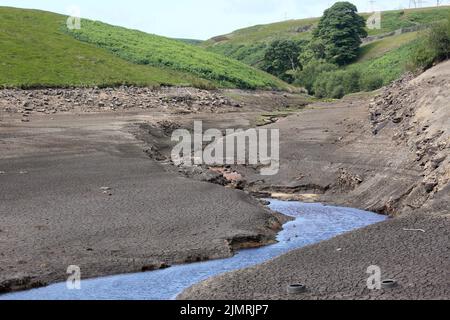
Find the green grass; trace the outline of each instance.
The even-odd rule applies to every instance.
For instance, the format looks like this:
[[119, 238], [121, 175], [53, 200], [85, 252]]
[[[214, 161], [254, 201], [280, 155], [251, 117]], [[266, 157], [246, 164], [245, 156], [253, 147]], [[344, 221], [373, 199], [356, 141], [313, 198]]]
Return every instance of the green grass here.
[[[147, 86], [169, 85], [192, 86], [206, 88], [223, 87], [270, 88], [282, 89], [289, 88], [287, 84], [270, 75], [229, 58], [217, 55], [183, 42], [85, 20], [82, 21], [82, 32], [75, 35], [89, 42], [84, 42], [77, 39], [67, 31], [65, 24], [67, 16], [36, 10], [0, 7], [0, 87], [20, 87], [24, 88], [39, 87], [100, 86], [132, 85]], [[147, 63], [140, 58], [149, 59]]]
[[375, 30], [369, 30], [369, 35], [373, 35], [385, 33], [397, 30], [401, 28], [411, 27], [417, 25], [430, 24], [441, 20], [445, 20], [449, 16], [450, 12], [450, 6], [443, 6], [441, 7], [436, 7], [424, 8], [401, 10], [387, 11], [382, 13], [382, 22], [381, 29]]
[[[241, 29], [226, 35], [216, 37], [204, 42], [201, 46], [213, 52], [225, 55], [241, 61], [253, 66], [259, 67], [260, 63], [264, 56], [265, 51], [269, 43], [276, 39], [306, 39], [311, 38], [311, 30], [305, 30], [304, 27], [315, 27], [320, 18], [311, 18], [309, 19], [293, 20]], [[450, 13], [450, 7], [446, 7], [413, 9], [390, 11], [382, 12], [382, 28], [377, 30], [368, 30], [369, 35], [373, 36], [390, 32], [403, 28], [423, 24], [427, 25], [434, 22], [445, 19]], [[370, 46], [365, 49], [365, 53], [369, 57], [376, 56], [381, 48], [374, 46]], [[365, 12], [360, 14], [367, 19], [370, 15]], [[373, 53], [367, 52], [373, 49], [376, 51]]]
[[110, 25], [96, 21], [82, 20], [82, 26], [80, 30], [66, 31], [78, 40], [91, 44], [106, 50], [127, 61], [137, 64], [168, 68], [191, 74], [197, 77], [217, 83], [220, 87], [234, 87], [250, 89], [262, 88], [267, 89], [287, 89], [288, 85], [275, 77], [236, 60], [210, 52], [198, 47], [179, 41], [138, 31]]
[[133, 84], [145, 86], [157, 86], [161, 84], [176, 85], [188, 85], [197, 79], [188, 74], [163, 68], [137, 65], [126, 61], [106, 51], [91, 45], [79, 42], [62, 31], [61, 26], [66, 22], [66, 17], [48, 12], [0, 7], [0, 86], [7, 87], [81, 86], [105, 86], [125, 84]]
[[357, 61], [357, 63], [366, 61], [383, 56], [385, 54], [391, 51], [399, 48], [406, 44], [410, 43], [418, 38], [420, 32], [411, 32], [386, 38], [376, 41], [370, 43], [362, 46], [360, 55]]
[[361, 75], [379, 75], [383, 80], [383, 85], [386, 85], [397, 79], [408, 70], [408, 63], [410, 60], [411, 55], [417, 43], [417, 39], [402, 45], [378, 56], [372, 57], [364, 57], [357, 62], [350, 65], [345, 68], [347, 70], [357, 70], [361, 72]]

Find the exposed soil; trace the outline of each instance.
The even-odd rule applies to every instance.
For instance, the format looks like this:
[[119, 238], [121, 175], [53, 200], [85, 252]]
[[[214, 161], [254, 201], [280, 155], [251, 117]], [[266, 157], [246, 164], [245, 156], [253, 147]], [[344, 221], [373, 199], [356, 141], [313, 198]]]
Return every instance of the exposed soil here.
[[[317, 104], [298, 115], [281, 120], [275, 125], [282, 130], [282, 168], [279, 175], [264, 180], [250, 171], [242, 173], [255, 191], [282, 192], [301, 197], [302, 193], [318, 193], [314, 200], [347, 205], [389, 214], [397, 217], [384, 223], [350, 233], [320, 244], [298, 250], [257, 267], [227, 274], [194, 286], [183, 293], [179, 299], [448, 299], [450, 295], [449, 271], [450, 189], [449, 179], [450, 117], [450, 61], [435, 67], [416, 78], [410, 75], [386, 88], [371, 99], [361, 96], [353, 96], [332, 104]], [[399, 285], [395, 288], [371, 291], [367, 287], [367, 268], [373, 265], [380, 266], [383, 279], [395, 279]], [[308, 290], [304, 295], [287, 295], [287, 285], [296, 283], [306, 284]]]
[[[149, 152], [152, 147], [137, 140], [128, 132], [148, 123], [162, 123], [163, 134], [175, 128], [167, 121], [168, 117], [192, 117], [198, 114], [215, 119], [228, 118], [230, 122], [241, 123], [243, 118], [236, 110], [246, 112], [245, 103], [225, 97], [239, 95], [242, 91], [207, 92], [186, 88], [168, 88], [155, 91], [141, 88], [120, 88], [122, 89], [0, 90], [0, 292], [23, 289], [66, 280], [68, 265], [80, 265], [83, 278], [157, 269], [168, 265], [228, 257], [241, 248], [260, 246], [273, 242], [286, 217], [269, 211], [258, 202], [243, 192], [185, 178], [149, 158], [145, 151]], [[278, 104], [278, 99], [284, 103], [300, 98], [296, 96], [285, 97], [283, 93], [262, 93]], [[269, 103], [250, 112], [249, 119], [255, 119], [261, 110], [273, 108]], [[116, 104], [115, 112], [108, 104]]]
[[[302, 249], [294, 251], [279, 258], [256, 267], [222, 275], [199, 284], [187, 290], [178, 299], [235, 300], [246, 299], [277, 300], [306, 300], [329, 299], [338, 300], [359, 299], [363, 300], [406, 299], [446, 299], [450, 298], [448, 263], [449, 259], [448, 242], [450, 235], [450, 219], [431, 215], [408, 215], [360, 230]], [[381, 270], [381, 279], [394, 279], [398, 285], [393, 289], [368, 290], [367, 281], [371, 275], [366, 272], [370, 266], [378, 266]], [[292, 295], [287, 293], [288, 284], [305, 284], [307, 289], [304, 294]], [[422, 229], [426, 232], [410, 230], [406, 229]]]
[[[272, 176], [261, 176], [257, 168], [245, 166], [229, 166], [222, 168], [203, 166], [192, 168], [179, 168], [185, 175], [247, 191], [256, 196], [300, 200], [313, 200], [359, 208], [395, 216], [415, 210], [445, 212], [450, 205], [448, 201], [450, 174], [449, 156], [450, 140], [450, 111], [447, 106], [450, 99], [450, 63], [446, 62], [416, 78], [412, 75], [408, 75], [378, 93], [353, 95], [332, 103], [312, 103], [300, 112], [286, 118], [277, 118], [275, 122], [264, 127], [281, 129], [281, 168], [279, 174]], [[157, 140], [163, 144], [159, 158], [169, 160], [171, 143], [167, 135]], [[192, 127], [192, 119], [177, 123], [177, 127]], [[149, 132], [150, 137], [162, 125], [156, 123]], [[209, 120], [206, 129], [215, 125], [215, 121]]]
[[[81, 266], [83, 278], [157, 269], [168, 265], [230, 256], [234, 250], [271, 243], [286, 218], [268, 211], [254, 198], [269, 196], [306, 201], [317, 201], [366, 209], [399, 217], [385, 223], [352, 233], [319, 245], [294, 252], [262, 266], [212, 279], [187, 291], [181, 298], [282, 298], [449, 298], [443, 284], [448, 283], [449, 155], [449, 96], [450, 62], [446, 62], [415, 79], [407, 78], [378, 93], [354, 95], [335, 102], [312, 103], [306, 96], [273, 92], [250, 92], [235, 90], [210, 92], [186, 88], [153, 90], [144, 88], [99, 89], [0, 90], [0, 291], [16, 290], [66, 279], [66, 267], [73, 264]], [[269, 119], [267, 127], [281, 130], [280, 173], [274, 176], [261, 176], [256, 167], [241, 166], [213, 167], [174, 167], [168, 158], [173, 144], [170, 138], [173, 129], [192, 128], [193, 120], [203, 120], [204, 129], [250, 128], [262, 123], [260, 119]], [[365, 292], [365, 269], [372, 264], [379, 264], [388, 276], [400, 280], [400, 290], [384, 293]], [[309, 292], [306, 296], [294, 297], [284, 295], [286, 284], [308, 279]], [[426, 232], [407, 231], [403, 229], [422, 229]]]

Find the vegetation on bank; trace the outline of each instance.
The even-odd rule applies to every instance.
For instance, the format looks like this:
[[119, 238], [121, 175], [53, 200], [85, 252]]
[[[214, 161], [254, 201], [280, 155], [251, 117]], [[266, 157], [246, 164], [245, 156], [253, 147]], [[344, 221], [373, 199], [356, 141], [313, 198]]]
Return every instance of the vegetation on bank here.
[[[243, 29], [228, 35], [213, 38], [203, 45], [210, 50], [228, 55], [256, 66], [286, 81], [306, 88], [310, 93], [320, 98], [339, 98], [347, 94], [362, 91], [372, 91], [390, 83], [412, 68], [419, 67], [426, 67], [445, 56], [442, 48], [434, 48], [422, 34], [429, 34], [429, 31], [411, 31], [404, 33], [392, 33], [401, 28], [431, 27], [450, 16], [450, 7], [428, 8], [382, 12], [381, 29], [364, 30], [366, 14], [356, 15], [356, 8], [349, 2], [338, 2], [325, 12], [321, 19], [295, 20]], [[380, 39], [374, 39], [360, 46], [361, 39], [367, 36], [385, 35]], [[445, 45], [442, 26], [437, 42]]]
[[136, 64], [167, 68], [187, 73], [200, 78], [211, 81], [222, 87], [236, 87], [246, 89], [254, 89], [258, 88], [269, 89], [282, 89], [288, 87], [284, 82], [273, 76], [233, 59], [207, 51], [201, 48], [179, 41], [138, 31], [110, 25], [96, 21], [82, 20], [82, 28], [78, 30], [67, 30], [67, 32], [80, 41], [92, 44], [108, 51], [125, 60]]
[[[314, 62], [304, 68], [296, 75], [297, 83], [304, 86], [318, 98], [340, 98], [347, 94], [363, 91], [372, 91], [380, 88], [399, 78], [404, 72], [430, 68], [436, 63], [450, 58], [450, 15], [447, 21], [434, 24], [430, 29], [416, 34], [414, 40], [386, 53], [381, 50], [378, 56], [367, 59], [362, 56], [359, 61], [344, 68], [340, 68], [323, 60]], [[385, 41], [392, 44], [396, 43], [391, 39], [386, 39]]]
[[[201, 46], [208, 50], [228, 56], [244, 62], [253, 66], [260, 67], [265, 51], [271, 43], [276, 40], [291, 40], [295, 41], [304, 39], [308, 40], [311, 39], [313, 30], [318, 24], [320, 18], [307, 18], [309, 19], [291, 20], [269, 24], [255, 26], [238, 30], [226, 35], [218, 36], [202, 43]], [[450, 12], [450, 6], [443, 6], [438, 8], [434, 7], [426, 8], [388, 11], [382, 12], [382, 20], [381, 29], [366, 30], [370, 36], [379, 35], [395, 31], [399, 29], [413, 27], [419, 25], [428, 25], [435, 22], [446, 19]], [[361, 16], [367, 19], [371, 15], [367, 13], [360, 13]]]
[[341, 68], [324, 60], [314, 60], [303, 69], [296, 74], [296, 83], [306, 88], [312, 94], [320, 98], [328, 97], [337, 99], [343, 97], [344, 95], [361, 91], [372, 91], [380, 88], [388, 84], [397, 79], [408, 70], [408, 62], [411, 58], [418, 41], [412, 42], [374, 58], [360, 61]]
[[430, 68], [433, 64], [450, 58], [450, 14], [447, 21], [434, 24], [432, 28], [426, 31], [419, 40], [418, 45], [414, 48], [411, 62], [414, 68], [419, 68], [426, 69]]
[[[337, 2], [330, 9], [326, 10], [310, 40], [293, 41], [289, 40], [281, 40], [273, 42], [267, 50], [264, 60], [264, 66], [270, 66], [266, 70], [288, 81], [304, 87], [312, 94], [319, 98], [339, 98], [351, 93], [376, 90], [398, 78], [407, 71], [416, 68], [425, 68], [430, 66], [437, 60], [447, 59], [450, 42], [447, 36], [450, 29], [450, 23], [444, 22], [432, 23], [427, 31], [393, 35], [367, 44], [361, 47], [361, 39], [368, 34], [363, 28], [365, 23], [360, 16], [356, 15], [357, 10], [355, 6], [347, 2]], [[283, 55], [279, 48], [281, 44], [285, 49]], [[278, 68], [273, 68], [271, 61], [275, 61]]]

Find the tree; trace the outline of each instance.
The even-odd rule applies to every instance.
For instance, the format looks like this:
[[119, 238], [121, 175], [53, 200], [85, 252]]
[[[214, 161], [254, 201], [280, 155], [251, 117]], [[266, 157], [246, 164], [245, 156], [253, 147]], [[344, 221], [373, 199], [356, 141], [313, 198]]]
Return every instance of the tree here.
[[367, 33], [365, 29], [365, 19], [357, 14], [358, 11], [355, 5], [348, 2], [337, 2], [330, 8], [326, 10], [317, 27], [314, 31], [314, 38], [322, 40], [324, 47], [324, 53], [327, 61], [340, 65], [344, 65], [349, 63], [356, 59], [358, 55], [360, 46], [362, 42], [361, 38], [366, 37]]
[[304, 50], [301, 51], [299, 58], [299, 62], [302, 68], [303, 68], [307, 65], [312, 61], [317, 60], [323, 60], [326, 58], [325, 53], [325, 44], [322, 40], [318, 39], [314, 39], [307, 43], [307, 44], [304, 49]]
[[309, 63], [304, 66], [302, 70], [297, 72], [295, 75], [296, 80], [295, 83], [304, 87], [310, 94], [314, 94], [314, 85], [317, 79], [321, 74], [329, 72], [335, 71], [339, 68], [336, 65], [329, 63], [324, 60], [320, 60], [312, 59]]
[[268, 72], [286, 81], [292, 82], [292, 75], [289, 74], [289, 71], [294, 72], [301, 67], [299, 60], [300, 54], [304, 45], [304, 41], [281, 40], [277, 40], [272, 42], [266, 51], [263, 64], [263, 69]]

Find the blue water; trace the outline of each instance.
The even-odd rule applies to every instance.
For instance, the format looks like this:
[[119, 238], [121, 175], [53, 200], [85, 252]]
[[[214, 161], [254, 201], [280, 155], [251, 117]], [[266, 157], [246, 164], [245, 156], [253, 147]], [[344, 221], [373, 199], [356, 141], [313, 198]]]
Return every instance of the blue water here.
[[308, 204], [297, 202], [287, 202], [271, 200], [270, 209], [292, 216], [296, 220], [286, 224], [278, 236], [279, 243], [265, 247], [240, 251], [233, 258], [176, 266], [162, 270], [143, 273], [121, 275], [81, 281], [81, 290], [68, 290], [65, 283], [61, 283], [42, 288], [0, 296], [0, 300], [125, 300], [166, 300], [173, 299], [185, 289], [197, 283], [217, 275], [263, 263], [295, 249], [329, 239], [341, 234], [386, 220], [386, 217], [374, 213], [348, 208], [335, 207], [318, 204]]

